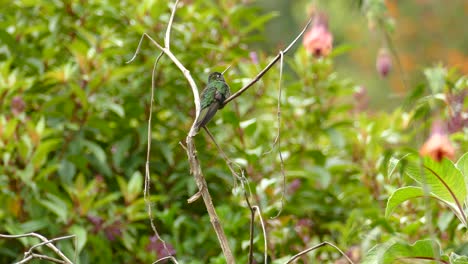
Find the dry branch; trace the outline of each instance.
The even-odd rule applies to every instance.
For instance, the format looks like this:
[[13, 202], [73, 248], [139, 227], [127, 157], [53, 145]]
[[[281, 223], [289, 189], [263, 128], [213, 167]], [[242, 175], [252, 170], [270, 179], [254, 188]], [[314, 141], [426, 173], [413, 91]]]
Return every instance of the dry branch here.
[[[52, 243], [56, 241], [66, 239], [73, 238], [76, 236], [74, 235], [65, 236], [51, 239], [50, 240], [43, 236], [37, 233], [29, 233], [25, 234], [15, 235], [10, 235], [0, 234], [0, 238], [19, 238], [32, 236], [37, 238], [41, 240], [42, 242], [32, 246], [28, 251], [24, 253], [24, 257], [22, 261], [17, 263], [26, 263], [35, 258], [46, 259], [53, 262], [60, 263], [73, 264], [73, 262], [69, 259], [54, 245]], [[43, 245], [47, 246], [55, 252], [62, 260], [42, 255], [33, 253], [32, 250]]]
[[328, 245], [334, 248], [340, 252], [346, 259], [349, 263], [354, 264], [354, 263], [343, 251], [333, 244], [326, 241], [307, 249], [300, 252], [295, 255], [284, 264], [289, 264], [294, 262], [295, 260], [301, 256], [305, 255], [314, 250], [324, 246]]

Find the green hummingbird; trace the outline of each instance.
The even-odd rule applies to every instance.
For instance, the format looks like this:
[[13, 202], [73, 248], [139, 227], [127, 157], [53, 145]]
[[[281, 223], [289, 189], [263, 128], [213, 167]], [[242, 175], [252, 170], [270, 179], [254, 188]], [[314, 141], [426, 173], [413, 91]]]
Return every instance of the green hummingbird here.
[[[208, 83], [206, 87], [202, 92], [200, 98], [201, 109], [198, 121], [195, 126], [197, 132], [200, 128], [205, 126], [213, 117], [218, 109], [222, 109], [224, 106], [224, 100], [230, 96], [230, 89], [224, 78], [222, 73], [214, 72], [209, 75], [208, 79]], [[205, 112], [203, 116], [201, 115]]]

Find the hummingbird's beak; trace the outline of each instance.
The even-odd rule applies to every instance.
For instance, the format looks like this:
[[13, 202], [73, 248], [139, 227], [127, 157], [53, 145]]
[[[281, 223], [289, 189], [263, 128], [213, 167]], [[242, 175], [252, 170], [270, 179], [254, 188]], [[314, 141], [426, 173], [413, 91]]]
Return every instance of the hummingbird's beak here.
[[221, 73], [223, 74], [233, 65], [231, 64]]

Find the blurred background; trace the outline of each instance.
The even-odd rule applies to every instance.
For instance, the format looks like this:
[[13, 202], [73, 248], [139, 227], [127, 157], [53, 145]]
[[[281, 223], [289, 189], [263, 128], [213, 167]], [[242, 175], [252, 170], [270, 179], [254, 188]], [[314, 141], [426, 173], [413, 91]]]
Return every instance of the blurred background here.
[[[381, 78], [376, 71], [376, 60], [379, 49], [387, 46], [385, 34], [379, 30], [378, 25], [369, 23], [368, 17], [362, 15], [362, 10], [358, 7], [361, 1], [341, 1], [299, 0], [295, 1], [279, 0], [274, 1], [260, 0], [256, 2], [264, 12], [274, 12], [279, 15], [266, 24], [266, 29], [263, 35], [266, 40], [261, 46], [274, 53], [280, 48], [285, 46], [295, 33], [293, 29], [301, 27], [307, 21], [306, 14], [311, 14], [315, 11], [323, 11], [329, 15], [329, 25], [334, 38], [334, 46], [346, 45], [350, 48], [349, 52], [337, 57], [335, 61], [338, 72], [355, 80], [359, 80], [359, 84], [367, 87], [372, 98], [370, 106], [376, 109], [389, 109], [400, 104], [411, 86], [424, 81], [424, 75], [420, 72], [424, 67], [438, 65], [450, 65], [457, 68], [461, 74], [468, 74], [468, 32], [465, 27], [468, 22], [468, 2], [464, 0], [454, 0], [449, 2], [437, 0], [417, 0], [413, 1], [397, 0], [385, 1], [385, 8], [391, 19], [391, 43], [397, 54], [399, 63], [394, 56], [392, 73], [386, 78]], [[403, 79], [407, 81], [406, 86]]]

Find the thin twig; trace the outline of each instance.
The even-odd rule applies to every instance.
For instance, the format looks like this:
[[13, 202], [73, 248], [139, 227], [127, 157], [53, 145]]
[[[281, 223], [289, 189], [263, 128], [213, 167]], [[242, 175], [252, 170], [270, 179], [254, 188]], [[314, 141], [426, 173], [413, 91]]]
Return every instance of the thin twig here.
[[164, 260], [171, 259], [173, 262], [178, 264], [177, 260], [172, 256], [168, 256], [161, 258], [152, 263], [153, 264], [159, 263], [159, 262]]
[[67, 262], [66, 261], [51, 257], [50, 257], [46, 255], [32, 253], [32, 254], [20, 261], [15, 263], [16, 264], [21, 264], [26, 263], [34, 259], [39, 259], [46, 260], [51, 262], [63, 264], [67, 264]]
[[77, 236], [73, 235], [67, 235], [69, 236], [65, 236], [51, 239], [47, 241], [42, 242], [31, 247], [25, 254], [26, 255], [32, 254], [32, 250], [43, 245], [45, 245], [53, 242], [70, 238], [73, 238]]
[[170, 47], [170, 35], [175, 14], [179, 0], [176, 0], [172, 11], [171, 14], [168, 24], [168, 26], [166, 30], [165, 41], [165, 48], [169, 49]]
[[[250, 232], [248, 262], [249, 264], [253, 264], [253, 251], [254, 229], [254, 225], [255, 213], [257, 209], [260, 215], [261, 212], [259, 206], [252, 206], [250, 202], [249, 197], [247, 190], [244, 185], [245, 183], [249, 188], [249, 194], [252, 193], [249, 186], [248, 179], [245, 177], [244, 172], [240, 165], [232, 161], [221, 148], [217, 143], [214, 137], [207, 127], [205, 125], [204, 129], [210, 138], [214, 143], [230, 170], [234, 177], [234, 180], [238, 179], [241, 183], [241, 188], [243, 191], [244, 197], [248, 207], [251, 213], [250, 222]], [[260, 216], [262, 228], [265, 240], [265, 246], [266, 244], [266, 233], [264, 223], [261, 215]], [[241, 171], [240, 176], [232, 166], [234, 163]], [[267, 247], [265, 247], [265, 260], [267, 255]], [[267, 262], [264, 263], [267, 264]]]
[[[152, 38], [146, 33], [143, 33], [134, 55], [127, 63], [129, 63], [133, 61], [139, 53], [141, 48], [142, 42], [145, 37], [149, 39], [153, 44], [168, 56], [171, 60], [179, 69], [184, 75], [186, 79], [189, 83], [194, 97], [194, 102], [196, 110], [195, 113], [196, 117], [188, 135], [192, 137], [196, 135], [195, 125], [198, 120], [201, 108], [200, 103], [198, 88], [196, 84], [189, 71], [185, 67], [178, 59], [170, 50], [169, 48], [162, 47], [159, 43]], [[168, 25], [168, 27], [170, 26], [172, 25]]]
[[[167, 53], [163, 47], [157, 42], [148, 35], [144, 33], [141, 38], [137, 47], [137, 49], [134, 55], [127, 63], [131, 62], [135, 59], [141, 48], [142, 43], [145, 36], [155, 45], [161, 50], [161, 52], [156, 59], [153, 65], [152, 73], [151, 78], [151, 89], [150, 106], [148, 119], [147, 138], [147, 152], [145, 168], [144, 198], [145, 203], [146, 205], [151, 227], [156, 237], [163, 245], [164, 249], [169, 256], [171, 253], [167, 247], [166, 243], [161, 237], [158, 232], [154, 223], [152, 212], [152, 207], [150, 195], [150, 187], [151, 183], [150, 170], [150, 160], [152, 129], [152, 116], [154, 100], [155, 86], [155, 82], [156, 70], [159, 62], [163, 55]], [[170, 19], [167, 26], [165, 42], [165, 48], [169, 50], [170, 39], [170, 33], [174, 17], [178, 2], [178, 0], [176, 0], [173, 10], [172, 10]], [[169, 259], [171, 259], [174, 263], [178, 263], [176, 259], [173, 257]]]
[[253, 264], [253, 253], [254, 235], [254, 230], [255, 212], [256, 210], [252, 207], [246, 194], [246, 192], [244, 192], [245, 198], [251, 213], [250, 220], [250, 225], [249, 238], [250, 236], [249, 243], [249, 249], [248, 262], [249, 264]]
[[154, 223], [152, 211], [151, 197], [150, 190], [151, 181], [150, 170], [149, 164], [150, 164], [151, 141], [152, 129], [152, 114], [153, 110], [155, 87], [156, 77], [156, 73], [157, 65], [164, 54], [165, 53], [161, 52], [156, 59], [153, 65], [151, 80], [151, 87], [150, 106], [148, 118], [147, 139], [147, 152], [145, 168], [144, 196], [145, 205], [146, 205], [151, 227], [155, 235], [157, 240], [161, 241], [164, 249], [168, 255], [171, 255], [166, 243], [161, 237], [158, 232]]
[[397, 63], [397, 67], [399, 71], [401, 80], [403, 84], [405, 92], [409, 90], [408, 87], [402, 64], [401, 63], [397, 49], [396, 49], [393, 41], [392, 40], [390, 35], [386, 29], [384, 23], [381, 18], [378, 21], [382, 29], [385, 41], [390, 50], [390, 51], [393, 55]]
[[283, 64], [283, 54], [284, 53], [280, 52], [280, 68], [279, 85], [278, 92], [277, 115], [277, 120], [278, 124], [277, 133], [274, 144], [277, 143], [281, 169], [282, 181], [281, 206], [276, 216], [273, 217], [273, 219], [278, 217], [281, 213], [284, 207], [284, 200], [286, 189], [286, 175], [284, 167], [284, 161], [281, 149], [281, 100], [282, 90], [281, 86], [282, 82]]
[[349, 263], [354, 264], [354, 263], [343, 251], [333, 244], [326, 241], [307, 249], [300, 252], [295, 255], [284, 264], [288, 264], [291, 263], [294, 261], [301, 256], [302, 256], [314, 250], [324, 246], [327, 245], [331, 246], [340, 252], [346, 259]]
[[[19, 238], [32, 236], [37, 238], [46, 243], [42, 244], [45, 245], [51, 249], [64, 261], [66, 261], [64, 263], [70, 264], [74, 263], [66, 257], [56, 246], [49, 242], [52, 240], [49, 240], [45, 237], [37, 233], [28, 233], [26, 234], [14, 235], [10, 235], [0, 234], [0, 238]], [[27, 257], [25, 253], [25, 258], [29, 257], [28, 256]]]
[[258, 213], [260, 220], [261, 225], [264, 238], [264, 263], [267, 264], [268, 264], [268, 250], [267, 235], [265, 226], [264, 221], [263, 219], [261, 210], [259, 206], [253, 206], [254, 209], [258, 211]]
[[[213, 142], [220, 153], [222, 157], [225, 161], [233, 176], [234, 176], [234, 180], [244, 181], [248, 181], [247, 180], [244, 175], [244, 172], [240, 165], [230, 159], [218, 144], [215, 139], [213, 135], [205, 125], [204, 129], [210, 138]], [[240, 174], [236, 172], [236, 171], [232, 166], [232, 164], [236, 165], [241, 172]]]
[[306, 25], [297, 37], [289, 44], [287, 48], [282, 51], [280, 51], [276, 57], [252, 80], [238, 91], [232, 95], [224, 101], [224, 105], [225, 105], [231, 101], [238, 97], [244, 92], [261, 79], [265, 73], [267, 73], [274, 64], [279, 61], [282, 55], [280, 54], [286, 54], [297, 41], [304, 33], [308, 27], [311, 23], [312, 19], [310, 19]]

